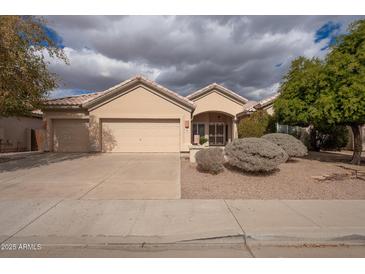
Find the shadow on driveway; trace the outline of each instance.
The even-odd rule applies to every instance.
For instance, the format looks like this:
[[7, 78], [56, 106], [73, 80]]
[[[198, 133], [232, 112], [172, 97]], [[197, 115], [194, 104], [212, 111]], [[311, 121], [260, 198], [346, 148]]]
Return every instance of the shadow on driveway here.
[[76, 159], [85, 158], [95, 157], [101, 154], [99, 153], [39, 153], [39, 154], [19, 156], [1, 157], [0, 155], [0, 172], [13, 171], [33, 168], [51, 164], [60, 162], [76, 160]]

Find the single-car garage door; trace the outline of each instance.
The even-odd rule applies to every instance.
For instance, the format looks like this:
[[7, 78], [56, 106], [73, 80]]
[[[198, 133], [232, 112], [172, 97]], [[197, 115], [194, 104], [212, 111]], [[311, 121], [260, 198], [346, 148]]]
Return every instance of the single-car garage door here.
[[102, 150], [105, 152], [180, 152], [180, 124], [178, 119], [107, 119], [102, 121]]
[[85, 119], [53, 119], [53, 150], [56, 152], [87, 152], [89, 149], [89, 134], [88, 125], [89, 121]]

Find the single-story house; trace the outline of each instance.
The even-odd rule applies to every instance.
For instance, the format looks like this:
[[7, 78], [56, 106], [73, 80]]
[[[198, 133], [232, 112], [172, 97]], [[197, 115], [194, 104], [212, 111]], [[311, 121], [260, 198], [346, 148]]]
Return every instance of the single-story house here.
[[46, 150], [60, 152], [188, 152], [191, 146], [196, 143], [200, 136], [205, 136], [208, 140], [209, 146], [222, 146], [238, 136], [237, 127], [240, 118], [239, 114], [253, 106], [257, 102], [250, 102], [245, 98], [234, 92], [218, 84], [211, 84], [185, 97], [178, 94], [142, 76], [136, 76], [106, 90], [94, 93], [55, 99], [46, 101], [43, 109], [46, 126]]
[[13, 152], [26, 151], [37, 150], [41, 149], [39, 145], [41, 137], [40, 131], [44, 128], [43, 115], [40, 109], [32, 112], [30, 116], [4, 117], [0, 118], [0, 153]]

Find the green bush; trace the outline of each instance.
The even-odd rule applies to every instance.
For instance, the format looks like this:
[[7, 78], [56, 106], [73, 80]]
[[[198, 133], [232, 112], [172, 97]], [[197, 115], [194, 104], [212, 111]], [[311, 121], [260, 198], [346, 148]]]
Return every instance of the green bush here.
[[205, 144], [208, 140], [205, 136], [200, 136], [199, 140], [199, 144], [201, 145]]
[[277, 131], [277, 118], [275, 114], [273, 115], [269, 115], [268, 125], [267, 125], [265, 133], [267, 134], [268, 133], [276, 133]]
[[272, 119], [270, 115], [264, 110], [259, 110], [254, 112], [249, 116], [250, 117], [244, 118], [239, 122], [238, 129], [238, 137], [240, 138], [255, 137], [260, 137], [267, 133], [269, 126], [272, 127]]

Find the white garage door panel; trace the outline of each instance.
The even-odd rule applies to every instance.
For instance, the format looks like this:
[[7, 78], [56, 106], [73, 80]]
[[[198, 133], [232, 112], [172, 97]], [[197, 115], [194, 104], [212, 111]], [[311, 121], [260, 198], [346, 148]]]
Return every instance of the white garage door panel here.
[[78, 119], [53, 119], [53, 143], [54, 151], [59, 152], [87, 152], [89, 149], [89, 139], [88, 120]]
[[117, 119], [115, 120], [106, 120], [102, 122], [102, 144], [104, 152], [176, 152], [180, 151], [180, 127], [179, 120], [173, 119], [156, 119], [150, 120], [142, 119], [144, 120], [134, 119]]

